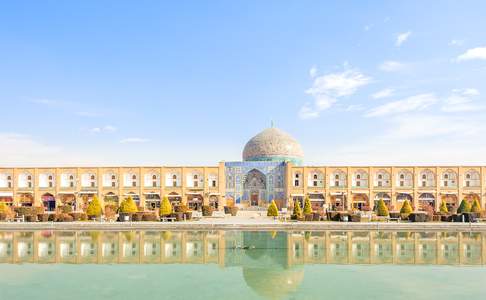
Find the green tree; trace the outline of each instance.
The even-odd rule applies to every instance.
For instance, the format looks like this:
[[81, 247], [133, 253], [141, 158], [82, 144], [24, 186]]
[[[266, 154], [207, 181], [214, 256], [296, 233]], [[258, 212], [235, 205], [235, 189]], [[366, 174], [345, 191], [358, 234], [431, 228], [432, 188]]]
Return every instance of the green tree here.
[[471, 207], [471, 212], [476, 213], [480, 213], [482, 210], [478, 199], [476, 197], [473, 201], [473, 203]]
[[464, 198], [461, 202], [459, 207], [457, 211], [459, 213], [466, 213], [471, 212], [471, 204], [465, 199]]
[[305, 198], [304, 207], [304, 212], [303, 210], [304, 215], [307, 215], [312, 213], [312, 209], [311, 204], [309, 197], [307, 197]]
[[294, 203], [293, 216], [298, 219], [301, 218], [302, 218], [302, 210], [300, 204], [300, 202], [299, 201], [295, 201]]
[[400, 213], [403, 214], [409, 214], [413, 212], [413, 210], [410, 204], [409, 200], [405, 200], [403, 203], [402, 208], [401, 206]]
[[377, 215], [380, 216], [389, 216], [389, 212], [387, 207], [383, 199], [381, 199], [378, 201], [377, 208]]
[[161, 216], [165, 216], [169, 215], [173, 212], [173, 208], [172, 205], [169, 200], [167, 196], [164, 196], [161, 203], [160, 210], [160, 214]]
[[129, 197], [123, 200], [120, 205], [120, 212], [125, 213], [134, 213], [138, 212], [138, 209], [135, 202], [131, 196], [129, 196]]
[[101, 205], [97, 196], [95, 195], [92, 200], [89, 204], [87, 208], [86, 214], [89, 216], [98, 217], [100, 217], [102, 213], [102, 209]]
[[449, 212], [448, 209], [448, 208], [445, 201], [442, 201], [440, 207], [440, 212], [445, 214]]
[[277, 217], [278, 215], [278, 208], [274, 200], [272, 200], [272, 201], [268, 208], [267, 212], [267, 216], [273, 217]]

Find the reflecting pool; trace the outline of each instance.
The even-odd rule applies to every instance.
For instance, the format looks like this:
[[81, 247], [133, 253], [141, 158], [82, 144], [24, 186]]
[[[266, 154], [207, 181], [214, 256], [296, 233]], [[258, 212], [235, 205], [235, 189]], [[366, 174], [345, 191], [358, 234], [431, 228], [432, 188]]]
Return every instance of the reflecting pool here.
[[91, 231], [51, 231], [17, 232], [0, 232], [0, 299], [234, 299], [417, 299], [454, 299], [465, 296], [479, 299], [486, 297], [486, 233], [464, 232], [389, 232], [331, 231], [302, 232], [184, 231]]

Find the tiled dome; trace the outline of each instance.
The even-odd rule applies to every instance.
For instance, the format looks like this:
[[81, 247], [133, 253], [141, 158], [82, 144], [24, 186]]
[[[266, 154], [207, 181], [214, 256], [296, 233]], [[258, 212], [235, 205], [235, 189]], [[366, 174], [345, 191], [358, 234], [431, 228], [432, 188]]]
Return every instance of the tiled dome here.
[[291, 161], [298, 164], [302, 163], [303, 155], [303, 151], [301, 145], [291, 136], [285, 132], [277, 128], [272, 127], [264, 130], [249, 140], [245, 146], [243, 152], [243, 161]]

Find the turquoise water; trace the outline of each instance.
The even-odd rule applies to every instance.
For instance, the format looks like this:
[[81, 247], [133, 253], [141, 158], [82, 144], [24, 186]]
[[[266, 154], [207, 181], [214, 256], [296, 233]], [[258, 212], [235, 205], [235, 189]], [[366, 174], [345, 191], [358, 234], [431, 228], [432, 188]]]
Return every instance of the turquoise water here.
[[357, 299], [456, 299], [464, 296], [480, 299], [486, 297], [486, 237], [481, 233], [389, 232], [245, 232], [227, 231], [199, 232], [59, 232], [46, 231], [42, 232], [0, 232], [0, 299]]

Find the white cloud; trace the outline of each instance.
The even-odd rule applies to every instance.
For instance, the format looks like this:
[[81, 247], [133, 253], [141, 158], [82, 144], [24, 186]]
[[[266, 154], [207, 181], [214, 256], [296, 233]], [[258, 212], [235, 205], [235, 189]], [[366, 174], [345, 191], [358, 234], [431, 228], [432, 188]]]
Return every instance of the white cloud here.
[[374, 117], [390, 115], [410, 112], [415, 111], [420, 111], [424, 110], [434, 104], [438, 102], [438, 100], [434, 94], [430, 93], [420, 94], [409, 97], [402, 100], [395, 101], [384, 104], [374, 108], [368, 111], [365, 115], [367, 117]]
[[124, 144], [127, 143], [143, 143], [151, 141], [149, 139], [134, 137], [130, 137], [132, 138], [127, 138], [120, 140], [120, 143]]
[[449, 46], [462, 46], [464, 44], [464, 40], [460, 40], [454, 39], [449, 42]]
[[452, 90], [451, 94], [444, 100], [444, 103], [441, 109], [445, 112], [464, 112], [477, 111], [482, 110], [486, 108], [484, 105], [479, 105], [474, 102], [474, 98], [480, 95], [480, 93], [477, 89], [471, 88], [465, 89], [456, 89]]
[[397, 35], [395, 44], [398, 48], [399, 47], [409, 39], [409, 38], [412, 33], [411, 31], [407, 31], [407, 32], [400, 33]]
[[306, 93], [315, 96], [324, 94], [331, 97], [338, 97], [347, 96], [355, 93], [357, 89], [370, 83], [372, 78], [366, 76], [360, 72], [354, 69], [350, 69], [345, 71], [341, 73], [333, 73], [317, 77], [315, 79], [311, 88], [306, 91]]
[[339, 73], [332, 73], [315, 77], [313, 83], [312, 87], [305, 91], [305, 93], [313, 97], [314, 101], [313, 104], [307, 103], [299, 110], [299, 117], [302, 119], [308, 119], [317, 118], [321, 111], [328, 109], [342, 97], [349, 96], [353, 94], [361, 87], [365, 86], [371, 82], [371, 78], [354, 69], [348, 69]]
[[379, 65], [379, 69], [382, 71], [387, 72], [394, 72], [404, 70], [406, 66], [405, 64], [397, 61], [386, 61]]
[[360, 111], [364, 110], [364, 109], [363, 105], [359, 104], [350, 104], [352, 105], [348, 105], [344, 110], [344, 111], [349, 112], [356, 111]]
[[381, 90], [371, 95], [372, 98], [375, 99], [380, 99], [390, 97], [394, 94], [395, 90], [391, 88], [388, 88]]
[[298, 114], [299, 118], [306, 120], [307, 119], [313, 119], [319, 117], [320, 111], [316, 109], [313, 108], [310, 103], [303, 104], [305, 105], [301, 107]]
[[458, 61], [477, 60], [486, 60], [486, 47], [478, 47], [476, 48], [468, 49], [466, 52], [458, 56], [457, 59]]
[[90, 129], [89, 131], [92, 133], [111, 133], [117, 131], [117, 128], [115, 126], [109, 125], [105, 125], [107, 126], [99, 127], [95, 127]]
[[309, 70], [309, 74], [311, 78], [315, 78], [317, 76], [318, 70], [316, 66], [314, 66]]
[[92, 118], [101, 117], [102, 115], [102, 114], [94, 112], [82, 111], [78, 111], [80, 112], [76, 112], [75, 114], [81, 117], [85, 117]]

